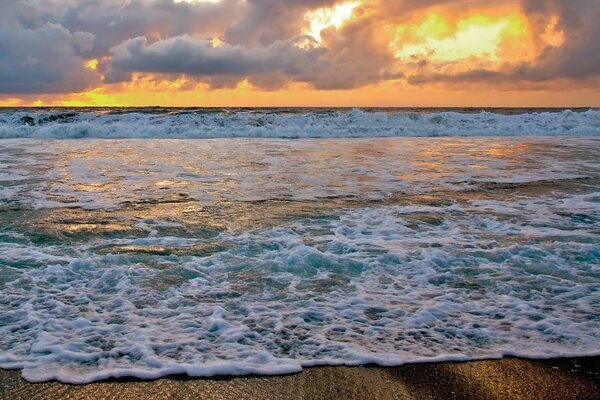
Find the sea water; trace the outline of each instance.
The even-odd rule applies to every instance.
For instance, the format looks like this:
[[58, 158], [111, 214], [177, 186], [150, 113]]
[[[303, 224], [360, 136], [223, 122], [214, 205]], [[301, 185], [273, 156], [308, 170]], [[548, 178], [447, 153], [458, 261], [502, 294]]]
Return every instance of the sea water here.
[[0, 368], [21, 369], [26, 380], [84, 383], [112, 377], [154, 378], [179, 373], [197, 376], [291, 373], [313, 365], [401, 364], [411, 362], [492, 358], [510, 355], [536, 358], [600, 355], [600, 111], [570, 111], [368, 110], [226, 110], [129, 109], [43, 110], [13, 109], [0, 114], [0, 188]]

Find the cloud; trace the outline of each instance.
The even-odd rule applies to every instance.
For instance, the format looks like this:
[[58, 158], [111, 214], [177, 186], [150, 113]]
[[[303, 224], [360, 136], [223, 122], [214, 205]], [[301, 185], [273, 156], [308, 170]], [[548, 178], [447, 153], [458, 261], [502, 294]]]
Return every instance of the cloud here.
[[129, 80], [132, 72], [147, 72], [167, 74], [182, 74], [207, 78], [210, 83], [212, 77], [217, 83], [228, 79], [236, 82], [247, 77], [250, 78], [265, 75], [275, 76], [280, 74], [292, 76], [297, 74], [306, 66], [317, 61], [323, 50], [315, 47], [304, 49], [297, 47], [301, 37], [286, 41], [278, 41], [266, 46], [253, 47], [224, 45], [219, 47], [214, 47], [211, 41], [182, 36], [168, 39], [149, 44], [145, 36], [131, 39], [112, 49], [112, 56], [106, 75], [107, 82]]
[[25, 26], [30, 28], [40, 26], [47, 22], [59, 24], [71, 31], [85, 31], [93, 34], [96, 38], [90, 56], [101, 57], [108, 55], [111, 48], [137, 36], [147, 36], [157, 40], [187, 34], [192, 35], [203, 34], [207, 35], [221, 33], [239, 19], [242, 11], [244, 0], [221, 0], [217, 2], [200, 1], [191, 3], [185, 2], [176, 3], [172, 0], [36, 0], [35, 2], [27, 1], [17, 3], [16, 8], [20, 19]]
[[[534, 40], [543, 46], [538, 56], [532, 60], [503, 65], [499, 68], [491, 69], [477, 67], [470, 70], [452, 73], [437, 71], [413, 75], [408, 78], [408, 82], [414, 85], [429, 83], [449, 83], [456, 84], [465, 83], [506, 84], [510, 83], [535, 84], [568, 79], [576, 81], [592, 80], [600, 77], [600, 25], [596, 22], [600, 20], [600, 8], [597, 0], [521, 0], [521, 8], [533, 30]], [[564, 38], [564, 42], [556, 45], [544, 43], [543, 37], [547, 34], [550, 27]]]
[[67, 93], [83, 90], [99, 82], [99, 76], [93, 71], [85, 67], [82, 56], [92, 48], [95, 37], [88, 32], [71, 32], [60, 25], [47, 22], [34, 29], [29, 29], [20, 24], [14, 13], [13, 9], [9, 6], [3, 8], [3, 13], [0, 17], [0, 47], [2, 54], [0, 58], [0, 93], [9, 94], [48, 93]]
[[70, 93], [84, 90], [101, 83], [101, 76], [95, 71], [85, 67], [85, 59], [110, 57], [110, 49], [139, 35], [147, 35], [156, 39], [173, 35], [221, 32], [239, 18], [242, 0], [222, 0], [217, 3], [212, 2], [176, 3], [171, 0], [48, 0], [24, 1], [2, 0], [2, 11], [0, 15], [0, 47], [2, 54], [0, 61], [0, 93], [7, 94], [48, 93]]
[[318, 89], [343, 89], [354, 88], [381, 81], [384, 77], [391, 78], [399, 75], [389, 70], [395, 59], [387, 46], [384, 38], [379, 37], [380, 30], [375, 19], [367, 17], [353, 19], [338, 30], [334, 28], [324, 31], [322, 43], [317, 43], [314, 38], [299, 34], [307, 10], [335, 4], [333, 0], [306, 0], [291, 2], [280, 2], [272, 0], [251, 0], [245, 6], [245, 16], [225, 32], [224, 38], [228, 42], [215, 47], [209, 40], [186, 35], [153, 42], [143, 36], [131, 39], [112, 49], [110, 59], [104, 66], [106, 81], [110, 83], [130, 80], [135, 72], [155, 73], [176, 76], [185, 75], [207, 83], [213, 88], [232, 86], [245, 79], [255, 86], [264, 89], [277, 89], [291, 82], [304, 82]]
[[[523, 70], [525, 77], [533, 77], [538, 76], [542, 79], [547, 80], [558, 78], [565, 78], [582, 79], [600, 75], [600, 23], [600, 5], [597, 0], [548, 0], [541, 4], [537, 1], [529, 0], [523, 0], [523, 8], [531, 20], [542, 20], [549, 15], [554, 15], [558, 17], [556, 29], [563, 31], [566, 41], [562, 46], [548, 46], [533, 64]], [[543, 27], [538, 27], [539, 32]]]
[[228, 43], [235, 44], [253, 45], [257, 44], [268, 45], [276, 41], [288, 39], [299, 34], [304, 21], [304, 15], [308, 10], [335, 5], [337, 0], [294, 0], [290, 1], [270, 0], [247, 0], [243, 7], [243, 17], [234, 24], [226, 29], [224, 37]]
[[228, 45], [214, 46], [211, 41], [184, 36], [151, 43], [144, 37], [134, 38], [112, 49], [112, 55], [106, 71], [106, 80], [110, 83], [130, 80], [133, 72], [144, 72], [174, 75], [185, 75], [198, 78], [214, 87], [233, 86], [242, 80], [247, 79], [255, 86], [265, 89], [276, 89], [290, 82], [304, 82], [320, 89], [340, 89], [356, 87], [379, 81], [387, 63], [393, 60], [387, 52], [374, 51], [367, 46], [363, 49], [356, 37], [369, 37], [365, 30], [371, 29], [370, 23], [364, 22], [352, 25], [339, 35], [333, 35], [329, 42], [330, 47], [320, 47], [312, 37], [299, 36], [286, 40], [279, 40], [265, 46]]
[[[345, 0], [235, 0], [176, 2], [172, 0], [2, 0], [0, 19], [0, 94], [71, 93], [107, 83], [131, 81], [139, 72], [163, 80], [186, 79], [208, 83], [212, 88], [231, 87], [244, 80], [264, 89], [278, 89], [292, 82], [302, 82], [318, 89], [350, 89], [389, 80], [405, 79], [408, 84], [421, 85], [432, 83], [453, 85], [470, 84], [551, 84], [559, 79], [590, 83], [600, 77], [600, 14], [597, 0], [510, 0], [503, 2], [488, 0], [362, 0], [352, 19], [323, 31], [318, 42], [302, 34], [308, 31], [307, 12], [340, 4]], [[435, 12], [447, 25], [433, 34], [438, 43], [458, 32], [456, 25], [460, 18], [478, 14], [493, 15], [507, 11], [523, 17], [528, 30], [527, 45], [535, 49], [532, 56], [486, 58], [485, 54], [474, 53], [460, 60], [444, 60], [433, 57], [427, 48], [416, 57], [400, 57], [393, 47], [419, 48], [427, 39], [427, 29], [418, 37], [408, 28], [400, 32], [397, 28], [420, 24]], [[84, 67], [89, 59], [99, 59], [97, 71]], [[560, 36], [561, 40], [547, 40], [549, 34]], [[222, 43], [215, 47], [211, 38], [219, 38]], [[503, 45], [506, 38], [498, 36]]]

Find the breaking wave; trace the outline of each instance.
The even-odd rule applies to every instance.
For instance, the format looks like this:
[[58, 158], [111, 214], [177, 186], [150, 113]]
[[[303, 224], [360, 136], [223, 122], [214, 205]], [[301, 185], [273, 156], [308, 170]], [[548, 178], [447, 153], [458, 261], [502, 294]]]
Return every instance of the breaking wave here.
[[600, 136], [600, 110], [590, 109], [585, 111], [565, 110], [546, 111], [534, 110], [507, 111], [499, 109], [476, 112], [465, 110], [447, 110], [443, 111], [396, 109], [183, 109], [65, 109], [8, 109], [0, 113], [0, 138], [188, 138], [306, 138], [455, 136]]

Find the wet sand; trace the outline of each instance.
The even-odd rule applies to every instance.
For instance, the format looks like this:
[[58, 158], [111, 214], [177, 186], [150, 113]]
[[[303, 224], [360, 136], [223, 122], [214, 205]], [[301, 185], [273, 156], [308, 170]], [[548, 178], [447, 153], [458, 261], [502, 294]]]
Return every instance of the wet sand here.
[[498, 360], [452, 363], [419, 364], [388, 368], [376, 367], [329, 367], [309, 368], [298, 374], [274, 377], [257, 377], [195, 379], [184, 377], [172, 377], [149, 381], [119, 379], [85, 385], [69, 385], [56, 382], [31, 384], [21, 378], [19, 371], [0, 370], [0, 399], [12, 400], [109, 399], [350, 399], [561, 399], [600, 399], [600, 357], [541, 360], [529, 360], [514, 358]]

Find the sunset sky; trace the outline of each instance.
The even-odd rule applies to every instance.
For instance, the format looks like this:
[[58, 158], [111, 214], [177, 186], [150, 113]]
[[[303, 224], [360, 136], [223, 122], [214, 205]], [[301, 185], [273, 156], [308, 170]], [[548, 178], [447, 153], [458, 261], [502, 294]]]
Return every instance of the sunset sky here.
[[600, 106], [600, 0], [282, 0], [0, 0], [0, 106], [40, 105], [93, 106], [427, 106]]

